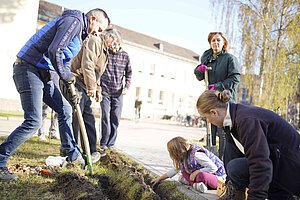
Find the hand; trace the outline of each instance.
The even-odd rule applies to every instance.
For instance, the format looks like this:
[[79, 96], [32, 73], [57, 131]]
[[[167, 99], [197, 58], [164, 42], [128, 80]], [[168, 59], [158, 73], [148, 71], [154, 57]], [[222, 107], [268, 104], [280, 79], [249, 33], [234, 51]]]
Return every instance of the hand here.
[[190, 176], [190, 181], [194, 182], [195, 179], [198, 174], [199, 172], [200, 174], [200, 170], [197, 170], [193, 172]]
[[[68, 83], [68, 93], [67, 98], [69, 102], [72, 106], [74, 106], [78, 104], [79, 104], [80, 98], [80, 96], [79, 96], [77, 88], [75, 87], [73, 83]], [[74, 91], [72, 92], [71, 93], [71, 89], [72, 87]]]
[[207, 69], [208, 71], [208, 67], [206, 65], [202, 64], [197, 66], [197, 70], [202, 72], [203, 74]]
[[74, 84], [75, 86], [76, 78], [77, 77], [73, 76], [71, 77], [67, 80], [66, 80], [69, 85], [72, 84]]
[[74, 106], [78, 104], [79, 104], [79, 97], [76, 91], [76, 94], [72, 96], [71, 94], [71, 99], [70, 99], [73, 105]]
[[123, 88], [122, 95], [126, 95], [127, 91], [127, 89], [125, 88]]
[[99, 91], [96, 91], [96, 97], [95, 98], [96, 102], [101, 102], [102, 100], [102, 96]]
[[96, 90], [87, 90], [87, 96], [91, 97], [95, 97], [96, 99]]
[[152, 187], [153, 187], [159, 183], [161, 181], [159, 180], [161, 179], [157, 178], [151, 181]]
[[216, 88], [215, 84], [210, 84], [209, 86], [208, 84], [208, 89], [211, 90], [215, 90]]

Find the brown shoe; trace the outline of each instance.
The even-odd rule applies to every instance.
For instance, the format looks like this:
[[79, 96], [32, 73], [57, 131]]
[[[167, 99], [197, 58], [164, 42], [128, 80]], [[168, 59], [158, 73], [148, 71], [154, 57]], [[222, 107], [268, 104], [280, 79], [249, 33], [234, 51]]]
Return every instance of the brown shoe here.
[[245, 192], [246, 191], [240, 191], [235, 188], [231, 181], [228, 181], [225, 185], [225, 192], [221, 195], [223, 196], [220, 196], [218, 200], [244, 200], [246, 199]]

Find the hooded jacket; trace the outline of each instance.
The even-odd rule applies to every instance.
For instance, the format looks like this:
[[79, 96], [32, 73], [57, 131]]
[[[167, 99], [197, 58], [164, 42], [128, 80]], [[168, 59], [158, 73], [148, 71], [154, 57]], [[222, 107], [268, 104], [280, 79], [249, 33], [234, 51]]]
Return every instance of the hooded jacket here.
[[[215, 58], [213, 57], [213, 53], [212, 49], [208, 49], [210, 50], [205, 51], [202, 56], [201, 59], [201, 64], [203, 64], [207, 66], [212, 68], [212, 70], [208, 70], [208, 78], [209, 84], [215, 84], [216, 88], [216, 90], [221, 91], [225, 89], [229, 90], [230, 91], [232, 96], [231, 100], [236, 102], [236, 93], [237, 89], [240, 79], [240, 73], [239, 71], [240, 65], [236, 57], [233, 55], [224, 51], [223, 51]], [[197, 70], [198, 65], [194, 71], [196, 78], [200, 81], [204, 79], [204, 75], [201, 71]]]
[[78, 84], [82, 86], [86, 90], [95, 90], [100, 91], [100, 78], [104, 71], [108, 60], [108, 52], [107, 48], [105, 44], [100, 36], [89, 35], [84, 41], [82, 47], [79, 52], [76, 56], [72, 61], [72, 72], [75, 76]]
[[80, 11], [74, 10], [67, 10], [63, 12], [62, 16], [55, 19], [47, 24], [32, 36], [22, 48], [17, 55], [17, 57], [41, 69], [48, 70], [53, 70], [57, 71], [60, 77], [66, 81], [70, 80], [73, 76], [70, 69], [70, 61], [78, 52], [82, 43], [81, 38], [82, 31], [84, 27], [84, 19], [86, 22], [86, 17]]

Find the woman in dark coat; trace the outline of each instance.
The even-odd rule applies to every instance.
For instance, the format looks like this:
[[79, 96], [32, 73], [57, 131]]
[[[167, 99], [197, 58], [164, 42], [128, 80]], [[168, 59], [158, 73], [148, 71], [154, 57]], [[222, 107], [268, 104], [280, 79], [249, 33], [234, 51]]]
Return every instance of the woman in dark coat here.
[[[209, 89], [214, 90], [222, 91], [226, 89], [230, 91], [232, 95], [231, 101], [236, 103], [236, 97], [237, 89], [240, 79], [240, 74], [239, 70], [240, 66], [238, 61], [236, 57], [228, 52], [229, 48], [228, 40], [224, 34], [220, 32], [211, 32], [208, 36], [208, 41], [211, 48], [204, 52], [201, 58], [201, 64], [196, 67], [194, 71], [196, 78], [200, 81], [204, 79], [204, 73], [210, 66], [211, 70], [208, 70], [208, 75]], [[223, 135], [219, 135], [220, 139], [219, 158], [223, 157], [224, 143], [225, 143]], [[216, 144], [217, 127], [213, 125], [211, 126], [212, 136], [212, 145], [215, 146]]]
[[200, 115], [213, 124], [219, 127], [225, 127], [226, 136], [232, 138], [233, 144], [239, 149], [241, 156], [231, 159], [227, 165], [227, 177], [229, 180], [227, 183], [227, 190], [225, 196], [221, 197], [222, 200], [239, 199], [245, 199], [245, 189], [248, 188], [248, 199], [255, 200], [267, 199], [272, 200], [280, 200], [293, 199], [292, 195], [300, 196], [300, 134], [288, 122], [272, 111], [258, 107], [232, 103], [228, 103], [231, 94], [226, 90], [222, 92], [207, 90], [199, 98], [197, 102], [197, 109]]

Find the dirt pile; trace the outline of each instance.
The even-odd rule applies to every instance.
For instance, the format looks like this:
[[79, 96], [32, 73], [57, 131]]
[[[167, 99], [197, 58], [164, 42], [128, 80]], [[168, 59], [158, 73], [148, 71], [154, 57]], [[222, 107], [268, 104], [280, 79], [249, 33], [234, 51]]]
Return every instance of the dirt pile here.
[[55, 181], [51, 188], [51, 192], [56, 194], [56, 196], [62, 196], [63, 199], [102, 199], [125, 200], [137, 200], [141, 199], [146, 200], [175, 199], [184, 199], [184, 196], [177, 190], [176, 183], [166, 181], [154, 188], [151, 187], [151, 181], [155, 176], [141, 165], [133, 161], [124, 155], [114, 151], [110, 151], [105, 157], [101, 158], [101, 162], [94, 166], [94, 174], [91, 176], [80, 175], [80, 173], [74, 172], [66, 172], [55, 175]]

